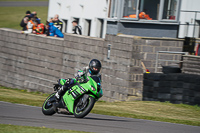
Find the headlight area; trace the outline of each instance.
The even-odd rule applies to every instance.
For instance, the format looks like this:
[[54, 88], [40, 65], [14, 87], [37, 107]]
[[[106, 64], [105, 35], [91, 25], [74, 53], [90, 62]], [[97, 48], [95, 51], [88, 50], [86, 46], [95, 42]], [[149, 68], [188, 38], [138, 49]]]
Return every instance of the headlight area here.
[[96, 90], [92, 85], [91, 87], [92, 91], [96, 91]]

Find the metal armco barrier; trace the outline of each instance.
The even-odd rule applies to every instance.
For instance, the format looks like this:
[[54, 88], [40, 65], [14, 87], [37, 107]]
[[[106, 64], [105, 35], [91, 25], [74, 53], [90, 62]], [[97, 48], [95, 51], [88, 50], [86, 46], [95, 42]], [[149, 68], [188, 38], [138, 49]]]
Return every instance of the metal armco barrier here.
[[164, 61], [175, 62], [179, 62], [179, 63], [183, 61], [177, 60], [170, 60], [158, 59], [159, 57], [159, 53], [172, 54], [177, 54], [188, 55], [188, 52], [183, 52], [169, 51], [157, 51], [156, 54], [156, 60], [155, 69], [155, 73], [157, 73], [158, 68], [162, 68], [160, 67], [158, 67], [159, 60], [160, 61]]

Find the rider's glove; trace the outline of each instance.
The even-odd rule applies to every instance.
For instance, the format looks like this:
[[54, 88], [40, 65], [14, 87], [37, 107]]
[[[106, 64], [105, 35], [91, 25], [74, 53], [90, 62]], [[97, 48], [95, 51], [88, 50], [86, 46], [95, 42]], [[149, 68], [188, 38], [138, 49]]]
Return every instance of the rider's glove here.
[[70, 78], [68, 78], [67, 80], [66, 78], [65, 86], [69, 86], [73, 84], [74, 82], [74, 80]]
[[83, 76], [84, 73], [82, 71], [78, 71], [77, 76], [79, 79], [82, 75]]
[[61, 86], [58, 84], [54, 84], [54, 90], [59, 90], [57, 89]]
[[70, 84], [70, 79], [69, 78], [67, 79], [66, 80], [65, 84]]

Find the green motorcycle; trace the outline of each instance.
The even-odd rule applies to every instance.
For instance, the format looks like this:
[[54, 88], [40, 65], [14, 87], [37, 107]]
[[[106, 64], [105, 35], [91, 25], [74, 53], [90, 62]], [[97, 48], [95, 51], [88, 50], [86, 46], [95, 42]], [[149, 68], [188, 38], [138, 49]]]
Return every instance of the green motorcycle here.
[[[43, 104], [42, 109], [43, 114], [46, 115], [52, 115], [56, 113], [66, 114], [70, 115], [74, 115], [77, 118], [82, 118], [86, 116], [92, 109], [96, 101], [103, 96], [103, 92], [101, 86], [101, 82], [99, 78], [95, 76], [88, 76], [88, 81], [83, 83], [80, 83], [78, 82], [69, 88], [66, 92], [61, 99], [58, 104], [59, 104], [57, 108], [55, 109], [53, 106], [53, 105], [56, 101], [55, 96], [56, 92], [52, 93], [45, 101]], [[61, 85], [64, 85], [66, 81], [65, 79], [62, 79], [59, 81]], [[61, 88], [57, 88], [57, 89], [53, 91], [57, 91]]]

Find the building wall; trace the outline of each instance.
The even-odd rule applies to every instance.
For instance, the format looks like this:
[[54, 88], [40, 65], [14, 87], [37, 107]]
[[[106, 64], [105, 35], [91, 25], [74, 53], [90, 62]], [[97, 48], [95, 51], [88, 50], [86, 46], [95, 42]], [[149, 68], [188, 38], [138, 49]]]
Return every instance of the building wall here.
[[97, 23], [97, 19], [103, 19], [104, 21], [103, 33], [103, 37], [105, 37], [106, 29], [106, 21], [108, 9], [107, 8], [109, 0], [49, 0], [49, 7], [48, 14], [48, 18], [49, 20], [52, 16], [53, 18], [55, 14], [59, 14], [61, 20], [67, 20], [68, 22], [67, 27], [67, 31], [68, 33], [72, 33], [72, 26], [71, 22], [75, 19], [73, 18], [79, 18], [79, 25], [81, 25], [83, 32], [86, 30], [85, 27], [85, 19], [91, 20], [91, 34], [90, 36], [94, 37], [98, 37], [96, 28], [100, 28], [99, 27]]
[[200, 1], [198, 0], [182, 0], [181, 4], [180, 13], [180, 23], [179, 38], [190, 37], [199, 38], [199, 22], [197, 21], [200, 21], [200, 7], [199, 9]]
[[[112, 34], [116, 35], [118, 33], [151, 37], [166, 37], [177, 38], [194, 37], [199, 38], [200, 11], [199, 7], [200, 1], [198, 0], [193, 0], [191, 3], [191, 0], [181, 0], [180, 11], [178, 11], [179, 15], [178, 22], [163, 22], [165, 21], [159, 22], [160, 21], [148, 23], [140, 22], [135, 23], [130, 21], [129, 23], [133, 25], [138, 26], [138, 23], [144, 27], [139, 28], [129, 27], [127, 23], [119, 23], [118, 29], [113, 29], [113, 25], [115, 27], [110, 21], [107, 25], [107, 19], [109, 7], [109, 0], [73, 0], [74, 1], [68, 0], [49, 0], [49, 4], [48, 19], [52, 17], [56, 14], [59, 14], [61, 20], [67, 20], [67, 32], [70, 33], [72, 32], [72, 26], [71, 22], [72, 22], [74, 18], [79, 18], [79, 24], [83, 27], [83, 32], [86, 36], [86, 19], [91, 21], [91, 32], [90, 36], [95, 37], [102, 37], [96, 32], [100, 32], [99, 31], [98, 19], [104, 19], [103, 28], [103, 38], [105, 38], [105, 34]], [[149, 29], [153, 32], [148, 35]], [[168, 30], [166, 30], [166, 26]], [[148, 27], [145, 26], [148, 25]], [[118, 13], [121, 14], [123, 13]]]
[[118, 22], [107, 21], [107, 29], [106, 34], [115, 35], [117, 35], [119, 33], [118, 30]]
[[170, 24], [164, 23], [166, 24], [156, 23], [145, 23], [127, 22], [116, 22], [108, 21], [107, 24], [107, 34], [109, 34], [116, 35], [120, 33], [122, 34], [138, 36], [151, 37], [158, 37], [173, 38], [177, 38], [178, 36], [179, 25], [177, 24]]
[[[120, 10], [121, 13], [119, 13], [118, 18], [110, 18], [108, 19], [108, 23], [107, 34], [115, 34], [121, 33], [125, 34], [141, 36], [154, 37], [164, 37], [179, 38], [192, 37], [196, 38], [200, 38], [200, 26], [199, 28], [200, 22], [200, 10], [199, 6], [200, 2], [199, 0], [180, 0], [180, 8], [178, 8], [177, 13], [178, 11], [177, 21], [163, 20], [156, 20], [150, 21], [152, 20], [143, 20], [139, 19], [139, 20], [135, 19], [135, 20], [122, 19], [121, 16], [123, 10]], [[113, 23], [113, 20], [119, 22], [115, 25], [119, 28], [117, 28], [117, 33], [115, 29], [113, 33], [112, 32]], [[119, 1], [121, 2], [119, 6], [119, 7], [123, 7], [123, 1]]]
[[[142, 96], [142, 86], [143, 72], [141, 64], [142, 60], [147, 68], [154, 73], [155, 67], [156, 51], [182, 51], [183, 41], [176, 39], [148, 38], [136, 37], [123, 35], [117, 36], [107, 34], [105, 39], [69, 34], [65, 34], [64, 38], [47, 37], [38, 35], [30, 34], [26, 35], [22, 34], [18, 31], [6, 29], [0, 29], [0, 84], [9, 87], [33, 90], [31, 91], [53, 92], [53, 84], [60, 78], [74, 77], [74, 73], [78, 70], [87, 65], [92, 58], [96, 58], [102, 61], [102, 86], [104, 93], [102, 100], [110, 101], [127, 100], [132, 100], [134, 99], [141, 100]], [[160, 58], [167, 59], [179, 59], [178, 55], [160, 55]], [[111, 44], [110, 58], [108, 60], [108, 44]], [[164, 62], [166, 65], [168, 62]]]
[[151, 37], [162, 37], [177, 38], [178, 25], [159, 24], [137, 23], [127, 23], [123, 22], [125, 23], [119, 23], [119, 31], [117, 32], [124, 34], [140, 36]]

